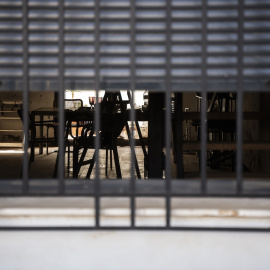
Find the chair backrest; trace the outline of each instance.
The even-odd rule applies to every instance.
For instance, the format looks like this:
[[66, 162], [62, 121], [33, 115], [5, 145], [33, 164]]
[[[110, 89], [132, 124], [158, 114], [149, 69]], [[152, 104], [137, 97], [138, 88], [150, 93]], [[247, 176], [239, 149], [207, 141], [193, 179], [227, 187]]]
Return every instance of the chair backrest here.
[[105, 144], [109, 143], [109, 144], [114, 142], [120, 135], [127, 122], [125, 113], [123, 111], [122, 113], [110, 114], [108, 114], [108, 118], [106, 119], [102, 119], [101, 122], [101, 133], [102, 139]]
[[72, 110], [77, 109], [81, 107], [83, 107], [83, 101], [80, 99], [66, 99], [64, 100], [65, 104], [65, 109], [70, 109]]

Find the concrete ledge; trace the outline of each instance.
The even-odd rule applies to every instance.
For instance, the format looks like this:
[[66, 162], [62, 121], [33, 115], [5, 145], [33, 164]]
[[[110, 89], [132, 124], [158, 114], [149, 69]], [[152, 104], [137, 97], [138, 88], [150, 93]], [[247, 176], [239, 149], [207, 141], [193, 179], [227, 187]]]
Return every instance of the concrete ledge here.
[[[268, 199], [226, 198], [171, 198], [171, 227], [180, 227], [241, 228], [253, 228], [270, 229], [270, 205]], [[94, 198], [88, 197], [67, 197], [63, 198], [47, 197], [25, 197], [21, 198], [0, 198], [0, 227], [15, 227], [26, 226], [30, 227], [43, 226], [53, 227], [57, 226], [66, 227], [91, 227], [95, 225], [95, 215]], [[165, 198], [149, 198], [139, 197], [135, 199], [135, 226], [154, 226], [161, 227], [166, 225], [166, 203]], [[130, 198], [103, 197], [100, 201], [100, 222], [101, 226], [130, 226]]]

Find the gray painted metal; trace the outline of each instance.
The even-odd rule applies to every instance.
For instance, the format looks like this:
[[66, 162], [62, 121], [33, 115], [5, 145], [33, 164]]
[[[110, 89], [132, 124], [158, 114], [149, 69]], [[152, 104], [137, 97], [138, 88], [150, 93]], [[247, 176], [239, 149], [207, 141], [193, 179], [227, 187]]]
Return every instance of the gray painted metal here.
[[[206, 77], [209, 86], [218, 90], [219, 86], [213, 82], [217, 79], [223, 79], [230, 85], [229, 79], [233, 78], [237, 80], [241, 77], [252, 80], [257, 89], [270, 89], [269, 85], [264, 85], [270, 76], [270, 43], [269, 1], [214, 1], [210, 0], [190, 1], [137, 1], [133, 0], [108, 2], [100, 1], [63, 1], [63, 12], [57, 7], [61, 6], [61, 1], [27, 1], [27, 19], [23, 11], [24, 1], [1, 1], [0, 24], [0, 64], [0, 78], [2, 82], [1, 90], [22, 90], [23, 71], [22, 66], [23, 48], [22, 43], [28, 36], [29, 86], [34, 91], [59, 90], [59, 73], [60, 49], [63, 54], [63, 67], [65, 84], [69, 81], [76, 86], [88, 80], [84, 88], [95, 88], [94, 81], [98, 74], [101, 82], [110, 85], [111, 80], [120, 83], [124, 80], [132, 82], [134, 89], [139, 89], [143, 82], [147, 82], [150, 90], [164, 90], [168, 75], [168, 60], [170, 63], [171, 86], [173, 81], [177, 82], [177, 90], [185, 91], [192, 87], [195, 80], [202, 80]], [[239, 49], [242, 51], [243, 64], [241, 69], [238, 68]], [[96, 37], [95, 33], [98, 28], [99, 34], [99, 48], [96, 47]], [[98, 73], [95, 67], [98, 53], [98, 60], [100, 67]], [[29, 22], [26, 30], [23, 23], [26, 18]], [[100, 10], [98, 15], [95, 11], [97, 3]], [[264, 83], [255, 84], [259, 77]], [[190, 77], [190, 82], [185, 85], [186, 77]], [[63, 27], [63, 38], [58, 34]], [[243, 90], [247, 90], [248, 84], [243, 84]], [[59, 17], [63, 18], [63, 25], [60, 25]], [[168, 4], [172, 7], [168, 14], [167, 8]], [[161, 83], [154, 83], [157, 79]]]
[[[191, 0], [187, 1], [171, 0], [148, 1], [136, 0], [111, 1], [107, 0], [52, 0], [48, 1], [32, 0], [20, 0], [8, 1], [0, 0], [0, 91], [23, 91], [23, 103], [28, 104], [28, 91], [57, 91], [59, 95], [59, 117], [60, 121], [59, 134], [64, 134], [64, 90], [69, 88], [96, 89], [96, 95], [104, 87], [108, 90], [130, 89], [133, 93], [137, 89], [161, 92], [166, 92], [166, 108], [171, 106], [170, 98], [171, 92], [193, 91], [202, 92], [201, 129], [201, 150], [206, 153], [206, 131], [207, 127], [206, 102], [207, 93], [213, 91], [237, 91], [237, 192], [225, 194], [230, 196], [253, 195], [245, 192], [242, 173], [242, 123], [243, 91], [270, 91], [269, 77], [270, 73], [270, 0], [257, 1], [245, 0], [218, 1], [214, 0]], [[96, 173], [94, 184], [84, 181], [77, 183], [64, 179], [64, 155], [65, 147], [64, 136], [59, 136], [60, 152], [58, 186], [56, 191], [49, 190], [45, 195], [82, 195], [75, 187], [86, 187], [86, 193], [95, 197], [96, 221], [96, 228], [100, 228], [99, 220], [100, 196], [108, 196], [108, 192], [104, 194], [99, 176], [99, 155], [97, 150]], [[124, 186], [121, 192], [111, 193], [110, 196], [129, 196], [131, 208], [131, 228], [135, 228], [135, 196], [166, 196], [166, 228], [170, 228], [170, 200], [172, 193], [172, 184], [177, 189], [177, 183], [171, 179], [170, 171], [166, 170], [166, 185], [161, 187], [160, 181], [151, 186], [153, 193], [135, 181], [133, 169], [131, 165], [131, 180], [124, 183], [114, 181], [114, 185], [128, 185], [128, 190]], [[207, 192], [206, 157], [202, 154], [201, 163], [201, 178], [198, 189], [191, 187], [192, 192], [185, 194], [180, 192], [172, 195], [176, 196], [212, 196]], [[22, 180], [16, 180], [21, 187], [22, 193], [14, 191], [13, 195], [38, 195], [29, 193], [28, 156], [25, 151]], [[166, 151], [170, 153], [170, 110], [166, 110]], [[100, 129], [100, 114], [96, 112], [95, 119], [96, 130]], [[28, 107], [24, 106], [24, 118], [28, 119]], [[166, 155], [166, 167], [170, 166], [170, 155]], [[97, 137], [95, 148], [99, 148], [101, 138]], [[132, 107], [130, 119], [135, 120], [135, 113]], [[28, 134], [27, 119], [23, 133]], [[67, 182], [72, 183], [73, 190], [68, 190]], [[25, 140], [25, 149], [29, 147], [28, 139]], [[132, 138], [130, 146], [135, 146]], [[95, 106], [99, 112], [99, 103]], [[223, 192], [213, 195], [221, 196]]]

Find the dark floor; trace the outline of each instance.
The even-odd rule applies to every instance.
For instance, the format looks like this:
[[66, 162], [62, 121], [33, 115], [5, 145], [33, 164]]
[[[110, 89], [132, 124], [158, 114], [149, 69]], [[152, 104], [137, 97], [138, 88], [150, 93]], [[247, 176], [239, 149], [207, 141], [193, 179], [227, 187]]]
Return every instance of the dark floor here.
[[[1, 149], [0, 154], [0, 179], [16, 179], [20, 178], [23, 154], [22, 150], [18, 148], [12, 149]], [[53, 153], [53, 150], [57, 150], [57, 148], [50, 147], [50, 155], [46, 155], [45, 147], [43, 155], [38, 154], [38, 148], [36, 148], [35, 162], [31, 164], [30, 173], [29, 171], [30, 178], [52, 178], [56, 159], [57, 153]], [[184, 163], [185, 179], [200, 179], [199, 164], [199, 159], [196, 153], [184, 153]], [[119, 157], [123, 179], [129, 179], [131, 175], [130, 172], [131, 168], [130, 153], [131, 155], [130, 147], [124, 146], [126, 147], [118, 147]], [[224, 166], [217, 169], [211, 169], [207, 166], [207, 177], [209, 178], [236, 179], [236, 173], [232, 170], [231, 166]], [[105, 176], [105, 150], [100, 150], [100, 169], [99, 171], [101, 179], [112, 179], [116, 178], [116, 174], [115, 170], [114, 161], [113, 162], [112, 170], [108, 167], [108, 177]], [[136, 147], [135, 150], [142, 179], [144, 176], [144, 156], [141, 147]], [[257, 172], [256, 173], [250, 172], [244, 172], [244, 177], [247, 178], [259, 179], [266, 178], [270, 179], [269, 173]], [[79, 178], [85, 178], [89, 164], [80, 169]], [[172, 161], [171, 170], [172, 178], [176, 178], [176, 166]], [[70, 162], [71, 166], [69, 176], [66, 170], [66, 177], [68, 178], [72, 176], [72, 159]], [[88, 157], [91, 158], [94, 150], [89, 150]], [[91, 175], [91, 179], [95, 177], [95, 166]], [[67, 170], [67, 156], [66, 158], [66, 168]], [[173, 157], [171, 159], [173, 162]]]

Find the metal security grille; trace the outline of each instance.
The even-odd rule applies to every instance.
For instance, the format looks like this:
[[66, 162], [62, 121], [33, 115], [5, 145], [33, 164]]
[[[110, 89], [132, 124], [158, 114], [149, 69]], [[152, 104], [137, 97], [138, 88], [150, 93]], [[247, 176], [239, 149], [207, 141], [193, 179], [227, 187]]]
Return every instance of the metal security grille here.
[[[268, 197], [270, 193], [269, 180], [243, 181], [242, 165], [243, 161], [243, 94], [248, 91], [269, 92], [270, 60], [270, 0], [264, 0], [138, 0], [12, 0], [0, 0], [0, 91], [23, 91], [24, 118], [28, 119], [29, 91], [56, 91], [59, 95], [59, 132], [64, 135], [64, 90], [69, 89], [95, 89], [98, 96], [98, 90], [103, 89], [110, 91], [125, 89], [165, 93], [167, 109], [171, 107], [171, 93], [199, 92], [202, 98], [201, 109], [201, 153], [207, 152], [207, 110], [206, 106], [207, 92], [237, 92], [236, 180], [229, 181], [223, 191], [214, 192], [212, 187], [216, 182], [207, 180], [206, 167], [207, 163], [206, 156], [202, 155], [200, 160], [201, 176], [200, 180], [172, 179], [170, 171], [166, 170], [165, 179], [149, 179], [145, 181], [136, 181], [133, 172], [130, 180], [101, 181], [97, 168], [94, 181], [65, 179], [64, 166], [64, 136], [59, 136], [59, 178], [42, 180], [28, 178], [28, 152], [24, 154], [22, 179], [2, 179], [0, 183], [2, 196], [89, 196], [95, 198], [96, 222], [94, 228], [99, 228], [100, 197], [113, 196], [126, 197], [130, 198], [131, 219], [131, 228], [135, 228], [135, 197], [162, 197], [166, 199], [166, 229], [170, 228], [170, 202], [172, 197], [187, 196], [257, 196]], [[166, 110], [165, 123], [166, 152], [171, 153], [170, 128], [171, 110]], [[100, 123], [100, 113], [95, 115], [95, 124], [98, 131]], [[171, 158], [167, 154], [165, 167], [170, 168]], [[28, 124], [26, 119], [23, 133], [28, 134]], [[135, 121], [135, 111], [131, 109], [131, 119]], [[26, 138], [25, 149], [30, 145]], [[100, 141], [97, 135], [96, 148]], [[135, 146], [132, 139], [131, 146]]]

